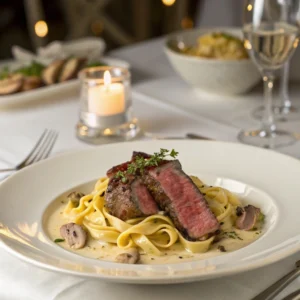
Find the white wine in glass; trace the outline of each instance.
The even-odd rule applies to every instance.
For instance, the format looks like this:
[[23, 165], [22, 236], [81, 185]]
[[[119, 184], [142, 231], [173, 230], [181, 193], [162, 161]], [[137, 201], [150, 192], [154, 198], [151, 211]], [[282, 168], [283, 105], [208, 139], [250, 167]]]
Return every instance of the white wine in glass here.
[[239, 134], [239, 138], [242, 142], [266, 148], [274, 148], [291, 144], [296, 141], [292, 133], [277, 129], [274, 121], [272, 92], [274, 83], [274, 72], [282, 67], [291, 56], [297, 47], [298, 43], [299, 28], [296, 23], [282, 19], [282, 14], [272, 14], [272, 11], [279, 11], [286, 8], [285, 1], [292, 1], [293, 5], [289, 5], [290, 13], [294, 15], [299, 15], [299, 6], [300, 0], [247, 0], [245, 7], [245, 14], [243, 31], [244, 33], [244, 44], [251, 58], [257, 66], [261, 73], [264, 83], [264, 92], [265, 96], [264, 105], [264, 111], [261, 128], [257, 130], [249, 130], [243, 131]]

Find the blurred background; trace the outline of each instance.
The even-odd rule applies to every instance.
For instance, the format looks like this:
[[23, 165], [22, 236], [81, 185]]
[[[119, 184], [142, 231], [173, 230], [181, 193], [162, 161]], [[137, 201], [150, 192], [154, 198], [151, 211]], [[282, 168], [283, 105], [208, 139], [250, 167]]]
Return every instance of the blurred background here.
[[107, 42], [107, 51], [163, 35], [177, 30], [203, 26], [240, 26], [243, 7], [243, 1], [237, 0], [117, 0], [0, 0], [0, 59], [5, 59], [11, 57], [11, 45], [18, 45], [34, 52], [38, 47], [43, 46], [54, 40], [70, 40], [88, 36], [101, 37]]

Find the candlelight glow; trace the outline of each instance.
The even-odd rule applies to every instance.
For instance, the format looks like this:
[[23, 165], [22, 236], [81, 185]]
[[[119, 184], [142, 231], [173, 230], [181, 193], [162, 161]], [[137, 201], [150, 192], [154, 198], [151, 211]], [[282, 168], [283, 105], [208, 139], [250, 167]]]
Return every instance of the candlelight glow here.
[[247, 7], [247, 10], [250, 11], [251, 11], [253, 7], [252, 6], [250, 3]]
[[46, 22], [42, 20], [41, 20], [37, 22], [36, 21], [35, 27], [34, 25], [36, 35], [40, 37], [45, 37], [48, 33], [48, 26]]
[[162, 0], [162, 3], [167, 6], [172, 6], [175, 2], [177, 0]]
[[105, 87], [109, 87], [111, 83], [111, 76], [109, 71], [108, 70], [104, 72], [104, 83]]
[[252, 48], [251, 43], [250, 44], [249, 40], [244, 40], [244, 47], [249, 50], [253, 49]]

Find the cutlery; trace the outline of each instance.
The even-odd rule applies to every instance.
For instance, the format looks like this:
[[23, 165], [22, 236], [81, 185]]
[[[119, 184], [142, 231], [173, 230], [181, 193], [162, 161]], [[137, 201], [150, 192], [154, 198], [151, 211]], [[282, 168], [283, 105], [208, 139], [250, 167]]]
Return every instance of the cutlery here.
[[188, 133], [184, 136], [165, 136], [155, 135], [151, 133], [146, 132], [145, 131], [144, 136], [154, 139], [164, 140], [165, 139], [190, 139], [207, 140], [214, 140], [208, 137], [192, 133]]
[[290, 294], [283, 299], [281, 300], [299, 300], [300, 298], [300, 289], [299, 289], [294, 292]]
[[[278, 294], [289, 284], [294, 280], [300, 275], [300, 260], [298, 260], [295, 264], [296, 268], [284, 276], [254, 298], [251, 299], [254, 300], [270, 300], [272, 299]], [[293, 299], [291, 298], [286, 298], [289, 299]]]
[[21, 169], [32, 164], [48, 157], [49, 157], [50, 154], [53, 148], [58, 136], [58, 134], [56, 131], [52, 130], [45, 129], [44, 131], [31, 151], [23, 161], [14, 167], [5, 169], [0, 169], [0, 172], [7, 172], [16, 171]]

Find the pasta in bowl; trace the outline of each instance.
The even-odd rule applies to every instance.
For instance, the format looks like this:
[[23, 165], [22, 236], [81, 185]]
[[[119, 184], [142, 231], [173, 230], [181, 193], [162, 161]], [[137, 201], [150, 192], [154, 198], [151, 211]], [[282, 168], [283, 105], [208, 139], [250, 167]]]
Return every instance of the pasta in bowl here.
[[178, 49], [181, 53], [194, 56], [199, 57], [224, 60], [238, 60], [247, 59], [248, 55], [246, 49], [244, 48], [242, 40], [232, 35], [222, 32], [214, 32], [205, 34], [197, 38], [196, 44], [192, 46], [188, 46]]
[[[85, 195], [79, 192], [73, 192], [52, 214], [49, 219], [49, 228], [60, 228], [60, 234], [62, 238], [58, 237], [58, 230], [50, 230], [50, 237], [57, 243], [66, 248], [85, 256], [105, 260], [126, 263], [137, 263], [148, 264], [185, 261], [204, 258], [208, 255], [218, 255], [241, 248], [256, 240], [262, 232], [263, 220], [263, 215], [259, 209], [251, 205], [243, 206], [237, 196], [226, 189], [219, 187], [206, 185], [197, 176], [188, 176], [183, 172], [176, 159], [176, 151], [162, 150], [151, 156], [143, 153], [134, 153], [131, 161], [112, 168], [107, 173], [108, 177], [100, 178], [96, 183], [93, 190]], [[148, 176], [155, 177], [157, 171], [161, 177], [154, 179], [161, 185], [154, 188], [149, 184]], [[171, 189], [177, 186], [177, 191], [180, 195], [179, 200], [174, 198], [174, 194], [168, 188], [170, 177], [173, 181]], [[154, 198], [157, 210], [150, 212], [148, 208]], [[130, 216], [129, 211], [135, 206], [139, 207]], [[166, 160], [166, 155], [171, 155], [175, 160]], [[152, 198], [145, 198], [148, 191]], [[144, 191], [142, 195], [134, 189]], [[128, 184], [131, 188], [128, 198]], [[143, 203], [148, 200], [148, 207]], [[179, 202], [185, 197], [184, 203]], [[123, 207], [126, 200], [130, 201]], [[189, 219], [184, 219], [187, 213]]]
[[164, 50], [171, 64], [177, 73], [189, 84], [198, 91], [219, 94], [241, 94], [247, 92], [257, 84], [261, 78], [260, 74], [256, 67], [248, 57], [245, 49], [243, 49], [242, 34], [242, 30], [238, 28], [207, 28], [205, 29], [199, 28], [171, 34], [166, 40]]

